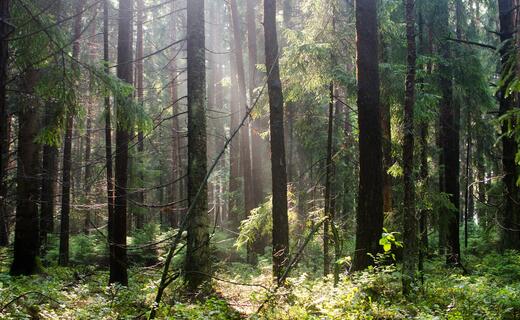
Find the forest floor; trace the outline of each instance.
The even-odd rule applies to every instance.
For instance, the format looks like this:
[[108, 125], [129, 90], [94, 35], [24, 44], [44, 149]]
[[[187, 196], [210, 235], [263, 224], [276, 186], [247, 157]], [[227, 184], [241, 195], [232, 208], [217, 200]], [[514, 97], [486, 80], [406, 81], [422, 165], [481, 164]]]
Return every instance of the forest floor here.
[[[425, 265], [424, 284], [416, 286], [414, 295], [407, 298], [402, 297], [399, 266], [382, 266], [353, 275], [343, 274], [338, 285], [334, 288], [332, 278], [322, 279], [318, 262], [322, 259], [312, 259], [317, 253], [318, 246], [306, 252], [306, 262], [294, 270], [285, 288], [273, 292], [268, 256], [260, 257], [258, 266], [254, 267], [241, 262], [217, 262], [213, 285], [215, 290], [213, 297], [203, 302], [189, 302], [182, 295], [182, 283], [172, 283], [166, 293], [159, 311], [158, 319], [399, 319], [520, 319], [520, 254], [512, 252], [502, 255], [493, 253], [485, 254], [475, 248], [464, 251], [464, 261], [469, 274], [464, 275], [462, 270], [446, 268], [441, 258], [431, 258]], [[107, 286], [108, 274], [106, 268], [92, 265], [104, 261], [95, 258], [96, 250], [83, 247], [81, 254], [73, 252], [72, 258], [76, 265], [66, 268], [50, 265], [45, 267], [42, 274], [29, 277], [12, 277], [7, 274], [10, 260], [8, 249], [0, 249], [0, 319], [145, 319], [155, 295], [160, 272], [160, 267], [131, 267], [128, 287]], [[72, 238], [72, 250], [79, 248], [84, 241], [96, 242], [86, 236]], [[54, 252], [48, 252], [47, 257], [53, 256]]]

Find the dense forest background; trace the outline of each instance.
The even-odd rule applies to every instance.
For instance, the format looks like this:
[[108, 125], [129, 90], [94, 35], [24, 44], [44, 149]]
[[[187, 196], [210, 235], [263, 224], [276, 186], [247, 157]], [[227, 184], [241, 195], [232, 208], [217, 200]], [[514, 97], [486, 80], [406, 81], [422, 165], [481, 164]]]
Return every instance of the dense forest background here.
[[0, 0], [0, 319], [520, 319], [520, 164], [518, 119], [520, 115], [520, 0]]

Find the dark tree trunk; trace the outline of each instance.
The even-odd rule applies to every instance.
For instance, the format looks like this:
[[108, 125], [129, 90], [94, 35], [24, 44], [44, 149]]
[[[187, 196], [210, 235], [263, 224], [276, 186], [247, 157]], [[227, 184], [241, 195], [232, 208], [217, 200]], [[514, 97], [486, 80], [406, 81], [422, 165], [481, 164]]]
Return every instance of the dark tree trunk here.
[[193, 294], [203, 285], [208, 285], [211, 270], [209, 244], [209, 235], [208, 231], [209, 223], [207, 196], [207, 182], [206, 178], [207, 170], [206, 123], [206, 91], [205, 46], [204, 5], [204, 0], [189, 0], [187, 7], [187, 68], [188, 90], [188, 200], [190, 211], [188, 216], [187, 237], [187, 247], [185, 264], [184, 268], [185, 278], [189, 292]]
[[[242, 42], [241, 37], [240, 19], [236, 0], [230, 0], [231, 13], [233, 29], [233, 34], [236, 68], [238, 81], [240, 120], [245, 116], [248, 108], [247, 105], [247, 89], [245, 77], [245, 72], [243, 58]], [[247, 121], [246, 123], [240, 132], [240, 162], [241, 174], [243, 178], [244, 203], [245, 215], [247, 217], [252, 209], [254, 209], [253, 184], [251, 170], [250, 145], [249, 140], [249, 125]], [[249, 263], [255, 263], [255, 256], [250, 243], [248, 246], [248, 255], [247, 259]]]
[[[124, 108], [131, 103], [132, 96], [117, 100], [116, 117], [117, 117], [116, 132], [115, 175], [115, 192], [113, 228], [112, 237], [110, 263], [110, 274], [109, 283], [118, 283], [126, 286], [128, 283], [126, 242], [127, 232], [127, 196], [128, 174], [128, 145], [130, 140], [129, 135], [129, 123], [125, 123], [125, 113], [129, 111]], [[129, 84], [133, 84], [132, 43], [132, 30], [133, 0], [119, 0], [119, 28], [117, 52], [117, 77]]]
[[[507, 135], [509, 131], [508, 124], [504, 123], [502, 126], [502, 164], [504, 173], [503, 180], [505, 189], [504, 194], [505, 201], [503, 210], [501, 228], [501, 249], [520, 249], [520, 227], [519, 214], [520, 210], [519, 199], [519, 189], [516, 183], [518, 179], [518, 169], [515, 161], [515, 157], [518, 151], [518, 146], [514, 138]], [[501, 61], [501, 72], [505, 74], [510, 54], [515, 54], [512, 48], [513, 44], [511, 41], [515, 32], [514, 19], [515, 12], [512, 0], [498, 0], [499, 9], [500, 31], [500, 39], [502, 43], [507, 43], [500, 49]], [[505, 114], [513, 108], [514, 102], [511, 96], [506, 96], [506, 91], [503, 89], [498, 92], [499, 106], [499, 112], [501, 116]]]
[[[39, 248], [39, 238], [38, 207], [37, 202], [39, 198], [39, 191], [38, 170], [40, 163], [39, 154], [40, 146], [34, 142], [38, 133], [38, 108], [36, 99], [28, 98], [24, 103], [18, 115], [19, 128], [18, 133], [18, 147], [17, 156], [18, 160], [17, 169], [17, 194], [16, 219], [13, 260], [10, 271], [10, 275], [30, 275], [39, 271], [37, 260]], [[38, 80], [39, 74], [37, 70], [31, 69], [26, 71], [23, 91], [34, 95], [34, 88]]]
[[415, 19], [414, 0], [405, 0], [405, 7], [406, 30], [407, 42], [407, 70], [405, 86], [404, 119], [404, 137], [403, 152], [404, 182], [404, 201], [403, 234], [404, 247], [403, 254], [403, 294], [409, 294], [415, 278], [415, 273], [417, 269], [418, 250], [417, 231], [417, 221], [415, 213], [415, 197], [414, 164], [414, 117], [415, 95], [416, 64]]
[[289, 248], [287, 194], [287, 172], [285, 155], [284, 134], [284, 118], [282, 86], [279, 73], [279, 53], [277, 36], [276, 17], [276, 0], [264, 0], [264, 22], [265, 44], [265, 54], [267, 75], [267, 80], [269, 99], [270, 123], [271, 155], [272, 193], [273, 194], [272, 207], [272, 219], [273, 223], [272, 234], [272, 238], [273, 274], [279, 282], [283, 280], [282, 278], [286, 267]]
[[444, 165], [444, 190], [448, 195], [451, 202], [455, 210], [449, 208], [445, 208], [446, 234], [446, 247], [447, 245], [446, 260], [447, 264], [458, 264], [460, 260], [459, 227], [460, 188], [459, 183], [460, 170], [459, 163], [459, 129], [457, 113], [457, 107], [453, 102], [453, 77], [450, 64], [451, 59], [451, 49], [447, 39], [449, 36], [449, 8], [447, 0], [439, 1], [439, 16], [438, 21], [441, 28], [441, 33], [442, 41], [440, 45], [440, 52], [443, 59], [439, 66], [440, 80], [440, 85], [442, 97], [440, 106], [442, 153]]
[[[7, 204], [6, 200], [7, 192], [7, 166], [9, 155], [10, 132], [9, 128], [10, 124], [7, 108], [6, 89], [8, 62], [8, 41], [7, 39], [10, 29], [8, 24], [0, 22], [0, 39], [1, 43], [0, 50], [0, 246], [7, 246], [9, 242], [9, 238], [7, 222]], [[10, 0], [5, 0], [0, 3], [0, 21], [8, 21], [10, 17], [9, 7], [10, 5]]]
[[[72, 140], [74, 121], [74, 117], [70, 109], [67, 113], [65, 134], [64, 141], [63, 167], [62, 174], [62, 194], [60, 232], [59, 257], [59, 265], [63, 266], [67, 266], [69, 262], [69, 236], [70, 228], [69, 224], [70, 216], [71, 177], [72, 157]], [[81, 21], [84, 2], [83, 0], [77, 0], [73, 28], [73, 38], [74, 40], [72, 52], [72, 57], [75, 61], [79, 59], [80, 49], [80, 40], [82, 25]], [[76, 72], [79, 72], [79, 66], [74, 61], [73, 67]]]
[[[428, 122], [423, 119], [420, 123], [419, 131], [420, 157], [420, 177], [423, 185], [422, 196], [428, 192], [428, 179], [429, 175], [428, 168]], [[426, 252], [428, 252], [428, 210], [424, 208], [419, 212], [419, 254], [418, 269], [421, 274], [421, 280], [423, 280], [422, 275], [424, 267], [424, 260]], [[419, 8], [418, 18], [419, 40], [419, 53], [424, 55], [425, 54], [431, 53], [428, 49], [425, 26], [423, 15], [423, 8]], [[426, 67], [426, 71], [429, 76], [431, 73], [431, 63], [429, 63], [420, 67]], [[421, 90], [423, 89], [424, 79], [419, 79]]]
[[[116, 254], [114, 251], [115, 247], [111, 244], [113, 240], [114, 212], [114, 191], [113, 172], [112, 149], [112, 139], [111, 116], [110, 96], [106, 95], [104, 98], [105, 126], [105, 153], [106, 159], [105, 163], [106, 167], [107, 195], [108, 219], [108, 234], [109, 256], [112, 257]], [[104, 0], [103, 5], [103, 61], [105, 65], [105, 71], [108, 76], [110, 73], [108, 66], [109, 60], [109, 0]]]
[[382, 139], [380, 121], [378, 54], [378, 33], [377, 0], [368, 0], [362, 1], [356, 0], [356, 9], [357, 52], [358, 84], [358, 113], [360, 172], [357, 217], [356, 246], [353, 262], [353, 270], [361, 270], [374, 263], [369, 253], [374, 255], [380, 251], [379, 240], [382, 234], [383, 222]]

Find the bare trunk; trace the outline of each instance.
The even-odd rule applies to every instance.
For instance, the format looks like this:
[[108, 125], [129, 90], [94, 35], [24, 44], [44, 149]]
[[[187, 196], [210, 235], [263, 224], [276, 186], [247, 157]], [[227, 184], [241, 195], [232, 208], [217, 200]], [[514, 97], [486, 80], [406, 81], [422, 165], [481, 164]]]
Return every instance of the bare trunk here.
[[187, 60], [188, 94], [188, 201], [191, 212], [188, 212], [187, 241], [186, 258], [184, 268], [185, 277], [189, 293], [194, 294], [200, 289], [206, 290], [211, 272], [208, 229], [209, 225], [206, 175], [207, 171], [206, 124], [206, 85], [205, 50], [204, 0], [189, 0], [187, 7]]
[[404, 136], [403, 155], [404, 177], [404, 201], [403, 234], [404, 247], [403, 256], [403, 294], [410, 294], [411, 287], [415, 280], [415, 273], [417, 269], [418, 248], [417, 239], [417, 221], [415, 213], [415, 185], [413, 169], [414, 169], [414, 117], [415, 95], [416, 61], [415, 24], [415, 19], [414, 0], [406, 0], [405, 5], [406, 28], [407, 42], [407, 70], [405, 86], [404, 121]]
[[272, 193], [273, 194], [272, 207], [272, 219], [273, 223], [272, 234], [272, 240], [273, 274], [279, 283], [282, 279], [287, 263], [287, 258], [289, 253], [287, 188], [287, 171], [285, 154], [284, 135], [284, 116], [282, 86], [279, 73], [279, 53], [277, 36], [276, 17], [276, 0], [264, 0], [264, 16], [265, 50], [266, 68], [268, 76], [267, 80], [269, 99], [270, 123], [271, 155]]
[[377, 0], [371, 0], [361, 1], [357, 0], [356, 5], [357, 56], [358, 92], [358, 113], [360, 172], [357, 217], [356, 246], [353, 264], [353, 270], [361, 270], [372, 264], [373, 260], [368, 254], [374, 255], [380, 251], [379, 240], [381, 236], [383, 225], [383, 191], [382, 144], [379, 92], [380, 88], [378, 65], [378, 35]]

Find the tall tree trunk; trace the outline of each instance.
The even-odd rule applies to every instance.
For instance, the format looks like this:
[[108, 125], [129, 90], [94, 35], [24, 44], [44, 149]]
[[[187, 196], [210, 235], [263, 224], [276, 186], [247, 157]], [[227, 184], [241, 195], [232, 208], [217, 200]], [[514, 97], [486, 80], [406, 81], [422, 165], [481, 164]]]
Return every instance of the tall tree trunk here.
[[[236, 68], [238, 81], [240, 120], [245, 116], [248, 108], [247, 105], [247, 89], [245, 77], [241, 36], [240, 19], [236, 0], [230, 0], [231, 13], [233, 29], [233, 34]], [[249, 141], [249, 125], [247, 121], [240, 132], [240, 162], [241, 174], [243, 178], [244, 204], [245, 216], [249, 216], [250, 211], [254, 209], [253, 186], [251, 171], [250, 144]], [[248, 245], [248, 263], [254, 263], [255, 261], [254, 254], [250, 245]]]
[[[422, 195], [426, 194], [428, 191], [428, 179], [429, 175], [428, 164], [428, 133], [429, 126], [427, 120], [421, 120], [419, 129], [420, 159], [420, 177], [423, 186]], [[424, 267], [424, 260], [426, 252], [428, 252], [428, 209], [424, 208], [419, 212], [419, 254], [418, 269], [421, 274], [421, 280], [423, 280], [422, 275]], [[423, 14], [424, 8], [422, 5], [418, 10], [419, 48], [419, 54], [427, 54], [429, 53], [427, 40], [425, 26], [424, 16]], [[426, 68], [427, 75], [431, 75], [431, 63], [427, 63], [426, 66], [421, 66], [422, 68]], [[419, 79], [421, 90], [423, 89], [424, 79]]]
[[331, 80], [329, 87], [329, 103], [328, 126], [327, 142], [326, 161], [325, 191], [324, 200], [325, 201], [324, 212], [325, 216], [323, 236], [323, 266], [324, 276], [327, 276], [330, 272], [330, 264], [331, 262], [329, 250], [330, 240], [330, 225], [334, 223], [333, 217], [334, 215], [334, 208], [332, 205], [332, 191], [333, 167], [334, 165], [332, 160], [333, 152], [334, 107], [334, 84]]
[[[8, 44], [9, 24], [0, 22], [0, 39], [1, 43], [0, 50], [0, 246], [7, 246], [9, 242], [9, 238], [7, 222], [7, 204], [6, 200], [7, 192], [7, 166], [9, 155], [10, 132], [9, 128], [10, 124], [9, 117], [7, 110], [6, 88], [8, 64]], [[10, 8], [10, 0], [5, 0], [0, 3], [0, 21], [9, 21], [10, 15], [9, 6]]]
[[[70, 209], [71, 183], [72, 151], [72, 140], [74, 121], [74, 116], [71, 110], [68, 110], [66, 118], [66, 125], [64, 143], [64, 145], [62, 179], [62, 194], [60, 232], [59, 257], [59, 266], [67, 266], [69, 262], [69, 257]], [[80, 48], [80, 39], [82, 27], [81, 18], [82, 20], [82, 12], [84, 4], [84, 0], [77, 0], [76, 5], [74, 22], [73, 27], [73, 41], [72, 57], [74, 61], [79, 60]], [[79, 67], [75, 61], [73, 64], [74, 71], [79, 73]]]
[[[518, 146], [514, 138], [507, 135], [509, 131], [508, 124], [504, 123], [502, 126], [502, 164], [504, 173], [503, 180], [505, 189], [504, 194], [505, 201], [502, 215], [501, 232], [501, 249], [520, 249], [520, 225], [518, 219], [520, 209], [519, 200], [519, 189], [516, 183], [518, 179], [518, 169], [515, 161], [515, 157], [518, 151]], [[499, 9], [500, 31], [500, 41], [506, 44], [501, 47], [500, 53], [501, 57], [501, 71], [504, 75], [511, 54], [515, 54], [512, 49], [513, 45], [512, 40], [515, 29], [514, 16], [517, 12], [514, 9], [512, 0], [498, 0]], [[500, 116], [504, 115], [514, 107], [514, 102], [512, 96], [506, 96], [506, 91], [503, 89], [498, 92]]]
[[278, 282], [282, 281], [283, 274], [287, 265], [287, 259], [289, 251], [287, 193], [287, 171], [285, 154], [284, 135], [284, 115], [282, 86], [279, 73], [279, 53], [277, 36], [276, 17], [276, 0], [264, 0], [264, 22], [265, 44], [265, 53], [269, 101], [270, 123], [271, 155], [272, 193], [273, 194], [272, 207], [272, 242], [273, 274], [276, 278]]
[[[131, 103], [131, 95], [125, 98], [121, 98], [117, 100], [116, 115], [117, 119], [116, 132], [115, 173], [115, 192], [113, 228], [111, 246], [110, 267], [110, 272], [109, 283], [118, 283], [126, 286], [128, 283], [126, 242], [127, 232], [127, 196], [128, 174], [128, 158], [129, 130], [130, 124], [125, 122], [125, 113], [129, 111], [127, 105]], [[133, 84], [132, 43], [132, 34], [133, 0], [119, 0], [119, 28], [117, 52], [117, 77], [128, 84]]]
[[[108, 218], [108, 234], [109, 256], [114, 258], [115, 254], [115, 246], [112, 245], [113, 240], [114, 212], [114, 191], [113, 172], [112, 149], [112, 134], [110, 96], [107, 94], [104, 98], [105, 134], [105, 155], [106, 159], [105, 163], [106, 167], [107, 196]], [[110, 72], [108, 65], [109, 61], [109, 0], [104, 0], [103, 5], [103, 62], [105, 66], [105, 72], [108, 76]]]
[[383, 225], [382, 154], [382, 139], [380, 122], [379, 99], [379, 92], [380, 88], [378, 65], [378, 33], [377, 0], [368, 0], [362, 1], [356, 0], [356, 9], [357, 53], [358, 95], [358, 111], [360, 179], [359, 184], [357, 218], [356, 247], [353, 262], [353, 270], [361, 270], [372, 264], [373, 260], [368, 254], [375, 254], [380, 251], [379, 240], [381, 236]]
[[[30, 275], [39, 271], [37, 260], [39, 248], [39, 240], [38, 207], [37, 203], [39, 196], [38, 170], [40, 161], [39, 156], [40, 146], [34, 142], [38, 133], [38, 113], [39, 109], [37, 105], [36, 99], [27, 98], [23, 103], [23, 108], [19, 111], [18, 118], [19, 127], [18, 134], [18, 145], [17, 156], [18, 160], [17, 169], [17, 194], [16, 219], [13, 261], [10, 270], [10, 275]], [[39, 72], [32, 68], [26, 71], [23, 90], [31, 95], [34, 94], [34, 88], [38, 82]]]
[[404, 137], [403, 152], [404, 182], [404, 201], [403, 234], [404, 247], [403, 256], [403, 294], [409, 294], [415, 277], [415, 273], [417, 269], [418, 250], [417, 237], [417, 221], [415, 213], [415, 197], [414, 164], [414, 117], [415, 95], [416, 61], [415, 24], [415, 19], [414, 0], [405, 0], [405, 7], [406, 30], [407, 40], [407, 70], [405, 86], [404, 119]]
[[[92, 139], [93, 135], [92, 130], [92, 108], [96, 103], [93, 89], [94, 80], [91, 74], [89, 86], [89, 100], [86, 105], [87, 110], [86, 110], [85, 147], [85, 161], [84, 184], [86, 203], [90, 205], [92, 197], [90, 195], [92, 185], [92, 166], [91, 162], [92, 146]], [[95, 64], [97, 60], [96, 40], [96, 33], [97, 31], [94, 23], [90, 28], [89, 57], [89, 63]], [[91, 227], [93, 223], [90, 210], [87, 210], [84, 223], [84, 234], [89, 235]], [[98, 8], [96, 6], [94, 14], [94, 17], [97, 17], [97, 12]]]
[[211, 273], [208, 228], [209, 224], [207, 196], [207, 183], [206, 179], [207, 169], [206, 124], [206, 85], [205, 50], [204, 0], [190, 0], [187, 5], [187, 60], [188, 94], [188, 202], [192, 212], [189, 212], [187, 231], [187, 247], [184, 271], [188, 289], [190, 293], [195, 293], [202, 285], [206, 285]]
[[[256, 22], [256, 0], [247, 0], [246, 8], [247, 30], [248, 49], [249, 75], [249, 105], [252, 107], [256, 99], [254, 91], [261, 77], [260, 76], [256, 66], [258, 62], [258, 54]], [[261, 125], [259, 120], [254, 120], [252, 124], [251, 136], [252, 144], [252, 177], [254, 182], [253, 186], [254, 198], [254, 207], [260, 206], [264, 198], [263, 187], [264, 181], [262, 173], [262, 153], [264, 142], [259, 135], [259, 132]]]
[[[137, 37], [136, 42], [136, 82], [137, 98], [140, 108], [144, 108], [144, 66], [143, 62], [144, 50], [143, 36], [144, 8], [143, 0], [137, 0], [137, 29], [136, 33]], [[140, 189], [137, 195], [138, 202], [143, 203], [145, 202], [143, 187], [143, 183], [144, 177], [142, 171], [144, 152], [144, 134], [142, 128], [139, 128], [138, 134], [137, 151], [138, 151], [139, 167], [138, 171], [140, 172], [138, 179], [138, 188]], [[144, 212], [142, 212], [141, 208], [138, 208], [135, 220], [135, 225], [136, 229], [143, 229], [145, 222]]]
[[[232, 141], [230, 145], [229, 152], [230, 165], [229, 166], [230, 173], [229, 174], [229, 184], [228, 215], [230, 228], [233, 232], [237, 232], [240, 225], [240, 218], [239, 214], [240, 210], [240, 202], [238, 198], [240, 191], [240, 165], [239, 160], [240, 141]], [[239, 102], [237, 98], [239, 94], [236, 73], [236, 64], [231, 54], [230, 57], [231, 82], [230, 91], [230, 98], [229, 100], [231, 112], [230, 121], [230, 126], [231, 130], [235, 130], [238, 126], [240, 122], [239, 117]]]
[[452, 56], [450, 46], [447, 39], [449, 36], [449, 8], [447, 0], [443, 0], [439, 2], [439, 24], [441, 27], [441, 35], [443, 39], [440, 45], [440, 52], [443, 59], [439, 66], [441, 91], [442, 95], [440, 108], [442, 152], [444, 164], [444, 191], [449, 195], [449, 199], [455, 210], [445, 207], [446, 231], [446, 244], [447, 248], [446, 259], [447, 264], [458, 264], [460, 260], [459, 227], [460, 190], [459, 181], [460, 172], [459, 163], [459, 136], [457, 120], [457, 107], [453, 102], [453, 79], [450, 63]]

